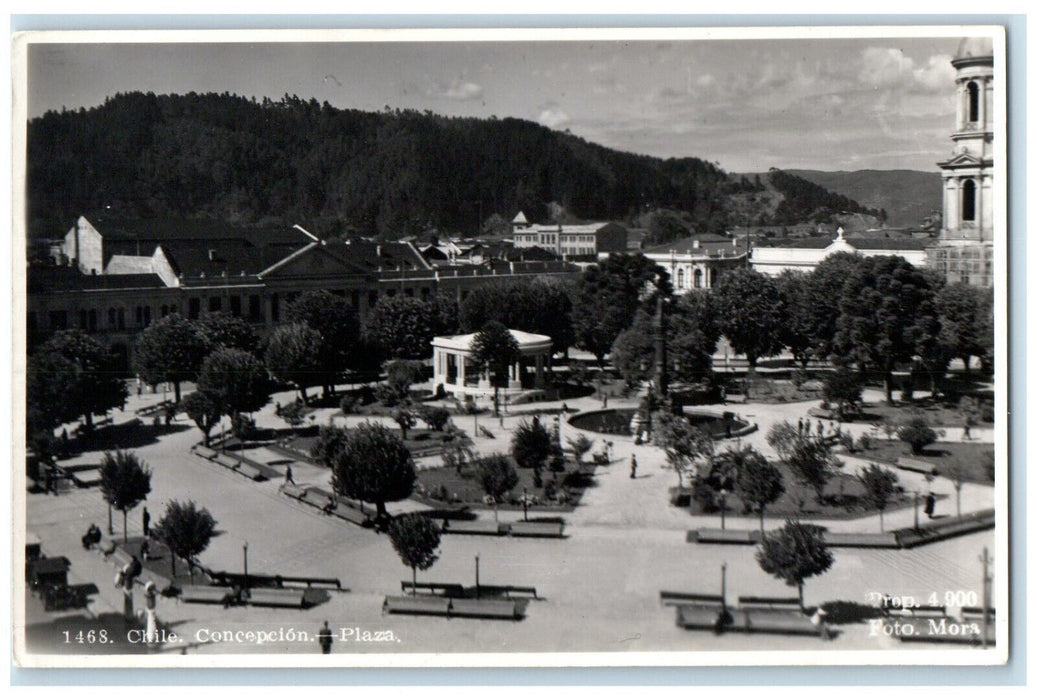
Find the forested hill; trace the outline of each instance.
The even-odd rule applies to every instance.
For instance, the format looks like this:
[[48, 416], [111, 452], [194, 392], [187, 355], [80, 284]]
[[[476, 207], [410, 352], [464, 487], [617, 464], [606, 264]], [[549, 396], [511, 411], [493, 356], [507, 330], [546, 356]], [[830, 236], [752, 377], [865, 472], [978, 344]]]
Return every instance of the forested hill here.
[[531, 221], [549, 221], [548, 204], [559, 203], [571, 216], [586, 219], [624, 219], [650, 207], [665, 207], [690, 212], [698, 228], [715, 231], [724, 228], [723, 171], [706, 161], [692, 158], [666, 160], [614, 151], [521, 119], [449, 118], [411, 111], [360, 112], [287, 96], [279, 101], [248, 99], [228, 94], [162, 95], [133, 93], [116, 95], [97, 108], [47, 113], [28, 124], [28, 195], [30, 235], [52, 236], [63, 232], [75, 216], [105, 210], [132, 217], [208, 217], [241, 222], [275, 221], [321, 227], [325, 233], [379, 234], [392, 238], [432, 230], [473, 233], [494, 213], [509, 219], [522, 209]]
[[829, 172], [810, 170], [790, 170], [789, 172], [823, 187], [861, 202], [865, 206], [883, 209], [888, 212], [888, 224], [895, 227], [906, 226], [920, 226], [926, 218], [942, 210], [942, 179], [940, 173], [908, 170], [870, 170]]

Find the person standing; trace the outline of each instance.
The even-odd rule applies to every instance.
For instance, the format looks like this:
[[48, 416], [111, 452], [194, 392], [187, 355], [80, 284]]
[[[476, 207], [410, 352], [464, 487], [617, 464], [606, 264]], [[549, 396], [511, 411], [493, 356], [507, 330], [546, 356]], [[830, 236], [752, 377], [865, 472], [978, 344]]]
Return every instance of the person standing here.
[[318, 641], [323, 654], [330, 654], [333, 641], [333, 634], [329, 626], [328, 620], [324, 622], [318, 633]]
[[146, 506], [145, 506], [142, 513], [142, 531], [145, 538], [150, 538], [150, 523], [151, 517], [149, 512]]
[[630, 479], [636, 479], [637, 463], [636, 456], [632, 454], [630, 465], [631, 468], [630, 473]]
[[295, 485], [292, 468], [291, 465], [287, 465], [285, 473], [285, 478], [284, 485], [290, 484]]

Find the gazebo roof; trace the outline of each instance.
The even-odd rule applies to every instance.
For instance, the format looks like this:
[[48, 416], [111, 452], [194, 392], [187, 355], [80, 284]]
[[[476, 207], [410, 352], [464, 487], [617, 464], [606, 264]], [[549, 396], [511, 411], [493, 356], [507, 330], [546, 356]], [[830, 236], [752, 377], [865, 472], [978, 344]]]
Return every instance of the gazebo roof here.
[[[552, 343], [551, 336], [530, 333], [509, 328], [509, 333], [514, 337], [522, 354], [550, 350]], [[431, 342], [433, 347], [462, 351], [470, 351], [472, 343], [477, 333], [434, 337]]]

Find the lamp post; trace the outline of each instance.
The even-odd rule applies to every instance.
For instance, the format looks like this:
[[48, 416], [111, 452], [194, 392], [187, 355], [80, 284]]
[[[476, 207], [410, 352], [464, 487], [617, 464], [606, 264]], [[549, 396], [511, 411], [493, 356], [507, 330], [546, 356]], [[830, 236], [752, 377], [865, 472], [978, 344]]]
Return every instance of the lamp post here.
[[726, 605], [726, 571], [727, 565], [726, 561], [722, 563], [721, 572], [722, 575], [721, 582], [722, 610], [726, 613], [727, 610]]
[[528, 520], [528, 496], [527, 489], [525, 486], [523, 489], [522, 503], [523, 507], [523, 520], [526, 521]]
[[918, 505], [919, 491], [915, 490], [913, 493], [914, 519], [914, 530], [917, 531], [919, 530], [919, 520]]
[[475, 558], [475, 572], [476, 594], [477, 598], [481, 597], [479, 578], [479, 567], [480, 555], [476, 553]]
[[726, 505], [727, 489], [723, 487], [720, 491], [721, 503], [721, 522], [722, 530], [726, 530]]
[[247, 596], [249, 589], [248, 566], [248, 544], [246, 540], [243, 545], [244, 583], [244, 590], [247, 598]]

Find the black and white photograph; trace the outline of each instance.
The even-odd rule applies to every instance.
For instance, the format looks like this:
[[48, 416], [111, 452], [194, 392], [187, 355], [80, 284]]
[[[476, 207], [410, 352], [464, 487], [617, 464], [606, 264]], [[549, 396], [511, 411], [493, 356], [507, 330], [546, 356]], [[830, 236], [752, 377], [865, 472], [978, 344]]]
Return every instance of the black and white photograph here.
[[90, 32], [44, 31], [14, 35], [14, 503], [14, 663], [21, 667], [408, 666], [1001, 665], [1009, 659], [1008, 384], [1006, 45], [1004, 27], [984, 25], [829, 27]]

